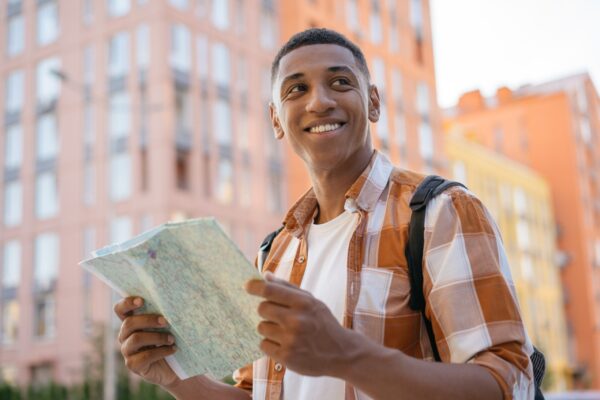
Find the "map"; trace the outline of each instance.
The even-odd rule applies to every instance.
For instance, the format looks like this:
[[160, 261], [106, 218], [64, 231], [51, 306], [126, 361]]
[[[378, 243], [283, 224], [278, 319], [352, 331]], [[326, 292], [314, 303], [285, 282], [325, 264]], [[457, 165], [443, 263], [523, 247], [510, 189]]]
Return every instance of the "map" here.
[[256, 310], [261, 300], [246, 293], [243, 287], [246, 280], [262, 277], [224, 232], [214, 218], [202, 218], [180, 222], [164, 224], [125, 242], [111, 245], [95, 251], [92, 258], [81, 262], [82, 266], [94, 274], [123, 296], [140, 296], [146, 301], [139, 313], [154, 313], [163, 315], [169, 323], [169, 332], [173, 334], [178, 351], [174, 355], [167, 357], [167, 361], [179, 378], [183, 380], [196, 375], [207, 374], [218, 379], [228, 376], [235, 370], [261, 357], [259, 346], [261, 338], [255, 329], [260, 320]]

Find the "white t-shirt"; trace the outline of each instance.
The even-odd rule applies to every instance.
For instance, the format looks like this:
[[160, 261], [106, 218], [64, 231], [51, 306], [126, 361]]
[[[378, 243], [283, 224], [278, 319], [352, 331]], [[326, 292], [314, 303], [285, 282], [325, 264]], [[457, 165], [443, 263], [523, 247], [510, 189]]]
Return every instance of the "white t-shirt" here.
[[[307, 238], [308, 252], [307, 266], [300, 287], [308, 291], [325, 304], [342, 325], [345, 308], [347, 273], [347, 257], [350, 240], [358, 222], [358, 214], [345, 211], [340, 215], [327, 223], [310, 226]], [[284, 375], [283, 386], [283, 400], [312, 400], [316, 399], [343, 400], [345, 392], [345, 381], [330, 377], [313, 377], [301, 375], [288, 369]], [[292, 267], [290, 263], [283, 267], [289, 271], [283, 271], [278, 268], [277, 275], [288, 278]]]

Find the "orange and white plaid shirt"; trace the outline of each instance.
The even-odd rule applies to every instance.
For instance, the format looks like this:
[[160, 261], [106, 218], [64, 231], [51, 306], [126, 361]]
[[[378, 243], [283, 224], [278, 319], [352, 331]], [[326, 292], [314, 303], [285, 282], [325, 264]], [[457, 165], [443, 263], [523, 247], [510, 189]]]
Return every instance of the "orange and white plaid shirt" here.
[[[497, 227], [482, 203], [464, 188], [454, 186], [432, 200], [426, 209], [423, 274], [427, 316], [431, 320], [441, 360], [448, 363], [475, 363], [487, 368], [500, 385], [506, 399], [534, 399], [533, 373], [529, 357], [533, 350], [522, 321], [506, 256]], [[346, 194], [345, 209], [360, 215], [348, 249], [346, 305], [344, 325], [387, 347], [397, 349], [412, 357], [434, 360], [422, 315], [409, 307], [410, 286], [404, 250], [408, 237], [408, 227], [411, 215], [409, 203], [416, 188], [424, 177], [415, 173], [394, 168], [385, 156], [375, 151], [368, 166]], [[274, 241], [269, 255], [261, 269], [275, 273], [282, 262], [293, 263], [289, 281], [299, 286], [306, 266], [307, 255], [306, 232], [317, 212], [317, 200], [311, 188], [289, 211], [284, 222], [285, 227]], [[285, 367], [266, 356], [236, 371], [233, 375], [238, 387], [251, 391], [254, 400], [279, 400], [283, 398]], [[345, 400], [360, 400], [370, 398], [347, 382]]]

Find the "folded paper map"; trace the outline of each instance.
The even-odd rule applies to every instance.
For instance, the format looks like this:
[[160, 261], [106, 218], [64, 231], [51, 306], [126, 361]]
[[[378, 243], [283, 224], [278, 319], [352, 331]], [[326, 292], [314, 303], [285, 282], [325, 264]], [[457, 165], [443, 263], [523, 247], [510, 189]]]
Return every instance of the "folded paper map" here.
[[227, 236], [213, 218], [203, 218], [181, 222], [164, 224], [125, 242], [108, 246], [93, 252], [93, 258], [80, 262], [82, 266], [97, 276], [123, 296], [140, 296], [146, 300], [141, 313], [154, 313], [163, 315], [169, 323], [168, 329], [174, 336], [178, 351], [173, 355], [166, 360], [181, 380], [201, 374], [208, 374], [216, 378], [224, 378], [236, 369], [262, 357], [259, 349], [260, 337], [255, 329], [260, 319], [256, 310], [261, 299], [247, 294], [243, 288], [244, 284], [248, 279], [261, 277], [256, 270]]

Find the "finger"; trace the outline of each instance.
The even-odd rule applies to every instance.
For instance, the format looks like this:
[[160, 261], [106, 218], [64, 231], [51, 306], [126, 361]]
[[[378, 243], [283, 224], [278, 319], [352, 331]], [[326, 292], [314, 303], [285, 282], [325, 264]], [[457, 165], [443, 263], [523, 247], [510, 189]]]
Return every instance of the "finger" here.
[[130, 315], [131, 315], [134, 310], [142, 306], [144, 303], [143, 299], [139, 297], [128, 297], [123, 299], [116, 303], [113, 308], [115, 313], [119, 318], [121, 320], [123, 320]]
[[274, 359], [279, 359], [278, 355], [281, 348], [279, 344], [268, 339], [265, 339], [261, 341], [260, 346], [260, 350], [268, 356], [273, 358]]
[[174, 336], [168, 333], [154, 332], [135, 332], [127, 338], [123, 343], [121, 347], [121, 351], [124, 356], [130, 356], [141, 351], [143, 348], [165, 346], [174, 344]]
[[285, 321], [287, 316], [290, 312], [289, 308], [276, 303], [268, 301], [263, 301], [258, 305], [257, 311], [260, 317], [267, 321], [275, 323], [281, 325], [285, 325]]
[[273, 322], [269, 321], [262, 321], [258, 324], [257, 328], [257, 332], [265, 338], [277, 343], [280, 344], [282, 339], [283, 333], [281, 326]]
[[173, 354], [177, 351], [177, 347], [174, 345], [170, 346], [165, 346], [159, 347], [152, 349], [146, 350], [125, 358], [125, 363], [127, 368], [135, 372], [142, 372], [147, 371], [151, 364], [158, 361], [163, 359], [168, 356]]
[[285, 306], [291, 307], [303, 303], [308, 299], [307, 292], [296, 287], [285, 285], [279, 282], [270, 281], [272, 282], [258, 280], [251, 280], [246, 283], [246, 291], [250, 294], [255, 296], [262, 297], [268, 300]]
[[119, 342], [123, 343], [133, 332], [151, 329], [163, 328], [167, 326], [168, 324], [166, 320], [163, 316], [150, 314], [145, 314], [141, 315], [134, 315], [126, 318], [121, 325], [121, 328], [118, 337]]

